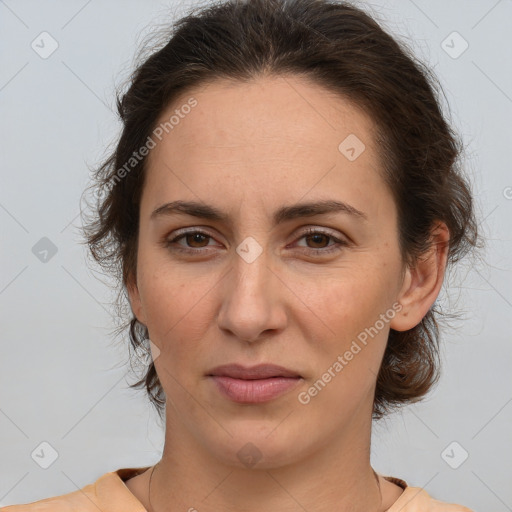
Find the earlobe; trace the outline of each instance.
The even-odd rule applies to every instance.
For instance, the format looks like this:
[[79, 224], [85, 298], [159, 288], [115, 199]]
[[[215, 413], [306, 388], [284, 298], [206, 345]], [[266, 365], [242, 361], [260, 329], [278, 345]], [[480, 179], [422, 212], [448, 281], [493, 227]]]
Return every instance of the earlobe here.
[[414, 266], [407, 268], [400, 293], [396, 300], [403, 306], [401, 310], [390, 323], [391, 328], [398, 331], [405, 331], [413, 328], [421, 322], [438, 296], [442, 285], [447, 261], [449, 245], [449, 232], [445, 223], [439, 223], [432, 231], [430, 249], [418, 259]]
[[139, 322], [146, 325], [146, 321], [138, 287], [135, 279], [130, 279], [126, 286], [127, 291], [131, 307], [133, 313], [136, 317]]

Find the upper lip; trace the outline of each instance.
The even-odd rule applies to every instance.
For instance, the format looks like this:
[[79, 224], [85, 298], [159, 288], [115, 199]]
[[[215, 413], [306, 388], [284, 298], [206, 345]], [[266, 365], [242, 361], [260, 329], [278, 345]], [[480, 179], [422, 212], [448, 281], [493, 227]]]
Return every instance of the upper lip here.
[[262, 379], [274, 377], [284, 377], [295, 378], [302, 377], [296, 372], [278, 365], [268, 364], [262, 364], [250, 367], [245, 367], [239, 364], [225, 364], [217, 367], [210, 371], [209, 376], [224, 376], [241, 379]]

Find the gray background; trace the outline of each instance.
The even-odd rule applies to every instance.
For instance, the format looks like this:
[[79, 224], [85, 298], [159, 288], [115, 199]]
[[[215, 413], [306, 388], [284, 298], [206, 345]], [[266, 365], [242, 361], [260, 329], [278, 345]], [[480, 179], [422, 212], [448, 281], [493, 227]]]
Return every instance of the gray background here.
[[[79, 244], [79, 198], [89, 180], [88, 167], [97, 164], [120, 130], [114, 110], [114, 86], [126, 77], [141, 38], [170, 11], [180, 15], [188, 4], [168, 1], [30, 1], [0, 0], [0, 89], [1, 165], [0, 218], [2, 237], [0, 288], [1, 342], [0, 383], [0, 505], [23, 503], [74, 491], [117, 468], [151, 465], [158, 460], [163, 444], [163, 429], [143, 393], [128, 389], [127, 348], [113, 342], [108, 333], [114, 325], [109, 304], [114, 295], [88, 267], [84, 247]], [[442, 82], [452, 113], [452, 124], [463, 134], [468, 150], [465, 162], [476, 192], [480, 227], [489, 241], [481, 259], [468, 261], [446, 279], [440, 302], [463, 311], [464, 316], [443, 334], [443, 378], [429, 398], [375, 425], [372, 443], [372, 464], [377, 471], [405, 479], [411, 485], [423, 487], [433, 496], [444, 501], [460, 503], [481, 512], [512, 510], [512, 385], [511, 378], [512, 346], [510, 339], [512, 306], [511, 251], [512, 175], [510, 171], [512, 80], [510, 57], [512, 46], [512, 1], [381, 0], [365, 3], [395, 35], [411, 44], [416, 54], [432, 66]], [[59, 43], [56, 51], [44, 60], [30, 45], [45, 30]], [[44, 263], [32, 252], [43, 236], [52, 241], [58, 251]], [[33, 452], [51, 454], [48, 442], [59, 456], [46, 470]], [[465, 43], [451, 33], [456, 30], [470, 46], [458, 56]], [[451, 56], [443, 48], [452, 45]]]

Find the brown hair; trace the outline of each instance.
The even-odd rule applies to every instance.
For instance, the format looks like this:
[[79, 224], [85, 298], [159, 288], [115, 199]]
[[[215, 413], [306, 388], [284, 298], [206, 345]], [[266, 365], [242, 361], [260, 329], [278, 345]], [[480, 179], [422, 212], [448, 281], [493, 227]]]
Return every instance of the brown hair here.
[[[438, 100], [439, 83], [431, 71], [416, 59], [409, 49], [389, 35], [371, 16], [349, 3], [330, 0], [226, 0], [193, 10], [168, 29], [164, 46], [143, 59], [129, 79], [129, 89], [123, 95], [117, 90], [117, 107], [122, 123], [122, 133], [113, 152], [94, 173], [93, 186], [97, 200], [92, 221], [84, 227], [86, 242], [96, 262], [116, 277], [120, 286], [118, 299], [127, 300], [126, 283], [135, 280], [140, 201], [147, 158], [138, 159], [127, 172], [126, 164], [137, 150], [145, 145], [164, 109], [177, 97], [193, 87], [222, 78], [245, 82], [261, 75], [295, 74], [311, 78], [321, 86], [351, 100], [365, 111], [376, 124], [384, 176], [396, 201], [399, 217], [399, 242], [404, 263], [412, 265], [430, 246], [432, 228], [438, 220], [445, 222], [450, 232], [448, 263], [453, 263], [479, 243], [470, 187], [458, 162], [463, 145], [444, 118]], [[399, 405], [419, 401], [439, 379], [439, 304], [435, 304], [417, 326], [405, 332], [391, 330], [376, 384], [373, 418], [377, 420]], [[161, 417], [165, 406], [165, 396], [152, 361], [144, 363], [145, 375], [130, 387], [145, 388]], [[131, 320], [120, 329], [128, 328], [132, 348], [138, 353], [143, 346], [148, 356], [148, 329], [131, 314]]]

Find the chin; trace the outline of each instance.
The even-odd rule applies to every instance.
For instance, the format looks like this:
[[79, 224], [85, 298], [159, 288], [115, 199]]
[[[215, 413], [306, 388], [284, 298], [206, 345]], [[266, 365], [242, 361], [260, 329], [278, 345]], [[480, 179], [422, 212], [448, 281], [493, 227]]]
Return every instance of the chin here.
[[297, 462], [307, 455], [308, 451], [315, 451], [310, 436], [296, 434], [282, 425], [276, 427], [275, 421], [268, 425], [256, 424], [250, 426], [246, 421], [234, 427], [233, 425], [226, 427], [233, 437], [222, 434], [222, 439], [212, 440], [208, 448], [223, 464], [239, 468], [259, 470], [268, 470], [286, 466]]

